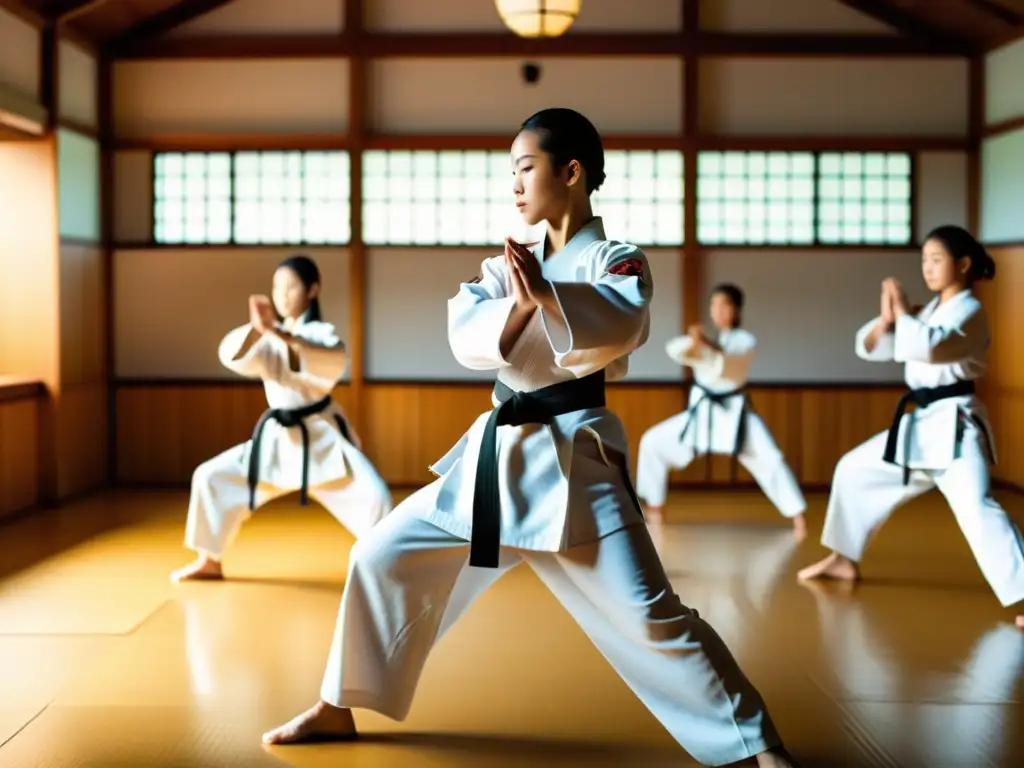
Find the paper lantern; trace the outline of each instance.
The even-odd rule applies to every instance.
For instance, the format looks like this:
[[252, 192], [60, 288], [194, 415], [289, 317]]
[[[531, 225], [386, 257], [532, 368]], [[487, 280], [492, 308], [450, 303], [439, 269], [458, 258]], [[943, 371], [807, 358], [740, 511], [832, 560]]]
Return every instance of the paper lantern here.
[[565, 33], [573, 23], [579, 13], [581, 0], [495, 0], [495, 5], [502, 20], [516, 35], [526, 38], [558, 37]]

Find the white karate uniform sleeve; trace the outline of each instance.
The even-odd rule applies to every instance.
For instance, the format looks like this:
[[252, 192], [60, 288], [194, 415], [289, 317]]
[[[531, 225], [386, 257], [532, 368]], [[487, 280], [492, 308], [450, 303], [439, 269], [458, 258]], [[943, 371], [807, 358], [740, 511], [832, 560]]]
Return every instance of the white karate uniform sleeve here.
[[980, 357], [989, 346], [989, 332], [986, 314], [979, 304], [978, 309], [965, 318], [962, 322], [952, 327], [931, 326], [909, 314], [900, 315], [896, 321], [894, 337], [894, 361], [899, 362], [917, 362], [935, 364], [953, 364]]
[[543, 327], [555, 356], [555, 363], [580, 378], [602, 369], [615, 360], [629, 354], [646, 342], [649, 332], [649, 307], [653, 294], [653, 282], [646, 258], [641, 250], [632, 245], [616, 244], [603, 255], [596, 283], [551, 281], [559, 312], [541, 311]]
[[449, 343], [456, 360], [465, 367], [472, 370], [491, 370], [508, 367], [509, 363], [502, 358], [500, 351], [501, 335], [515, 304], [515, 298], [509, 294], [503, 256], [485, 259], [482, 264], [480, 278], [474, 282], [461, 284], [458, 294], [448, 301], [448, 331]]
[[727, 350], [721, 352], [703, 345], [695, 349], [689, 336], [681, 336], [671, 340], [666, 345], [666, 352], [670, 358], [682, 365], [688, 366], [699, 372], [702, 378], [709, 383], [721, 380], [740, 382], [746, 382], [756, 349], [756, 337], [744, 330], [733, 330], [730, 335]]
[[692, 359], [688, 356], [693, 344], [692, 339], [687, 335], [682, 335], [669, 340], [665, 346], [666, 353], [668, 357], [678, 364], [684, 366], [692, 364]]
[[890, 362], [894, 360], [895, 347], [894, 342], [894, 335], [890, 333], [883, 334], [878, 340], [874, 348], [869, 351], [866, 345], [867, 339], [882, 317], [878, 316], [861, 327], [858, 331], [855, 338], [855, 352], [860, 359], [873, 362]]
[[270, 337], [264, 335], [259, 338], [245, 350], [245, 343], [253, 329], [249, 323], [231, 331], [222, 339], [218, 352], [220, 362], [228, 369], [240, 375], [250, 378], [261, 378], [267, 380], [276, 380], [279, 375], [279, 360], [269, 346]]
[[299, 368], [301, 372], [325, 381], [336, 382], [344, 375], [348, 361], [344, 346], [337, 334], [333, 324], [319, 321], [301, 325], [301, 337], [318, 346], [315, 347], [302, 347], [298, 348]]
[[741, 330], [733, 330], [730, 336], [727, 350], [722, 352], [702, 346], [701, 352], [706, 360], [706, 375], [709, 380], [721, 380], [745, 383], [748, 378], [750, 369], [756, 350], [756, 338], [748, 332]]

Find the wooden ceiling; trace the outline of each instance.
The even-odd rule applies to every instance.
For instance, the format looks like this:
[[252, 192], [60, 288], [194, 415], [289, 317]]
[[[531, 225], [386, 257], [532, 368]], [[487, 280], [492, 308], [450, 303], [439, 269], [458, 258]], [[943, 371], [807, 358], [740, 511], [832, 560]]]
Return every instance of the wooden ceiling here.
[[[839, 0], [848, 6], [882, 21], [901, 32], [905, 36], [959, 53], [982, 53], [1024, 34], [1024, 0]], [[19, 5], [38, 16], [69, 26], [74, 35], [86, 38], [99, 45], [121, 46], [126, 43], [152, 39], [189, 20], [226, 4], [232, 0], [0, 0], [0, 5], [10, 8]]]

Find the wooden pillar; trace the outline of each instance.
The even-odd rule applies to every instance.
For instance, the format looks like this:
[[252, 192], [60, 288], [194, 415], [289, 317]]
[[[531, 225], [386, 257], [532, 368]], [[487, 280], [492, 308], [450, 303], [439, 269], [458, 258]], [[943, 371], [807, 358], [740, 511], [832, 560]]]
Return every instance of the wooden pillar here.
[[349, 285], [350, 339], [346, 341], [349, 353], [350, 396], [348, 414], [357, 432], [364, 435], [366, 426], [365, 367], [366, 356], [365, 299], [367, 290], [366, 249], [363, 239], [362, 212], [363, 171], [362, 156], [367, 130], [367, 71], [361, 43], [363, 35], [363, 0], [345, 0], [345, 31], [349, 44], [349, 116], [348, 149], [350, 157], [350, 172], [351, 234], [349, 250]]
[[684, 237], [682, 277], [683, 285], [683, 302], [682, 325], [684, 330], [689, 326], [700, 322], [701, 308], [702, 255], [699, 246], [697, 232], [697, 188], [699, 116], [699, 58], [696, 45], [700, 30], [699, 9], [701, 0], [683, 0], [684, 36], [687, 42], [683, 61], [684, 73], [683, 114], [684, 190]]
[[97, 116], [100, 147], [100, 236], [103, 262], [104, 308], [104, 363], [107, 385], [107, 482], [112, 485], [117, 483], [117, 398], [115, 357], [114, 269], [115, 213], [115, 164], [113, 116], [113, 59], [105, 52], [101, 52], [98, 60], [97, 75]]

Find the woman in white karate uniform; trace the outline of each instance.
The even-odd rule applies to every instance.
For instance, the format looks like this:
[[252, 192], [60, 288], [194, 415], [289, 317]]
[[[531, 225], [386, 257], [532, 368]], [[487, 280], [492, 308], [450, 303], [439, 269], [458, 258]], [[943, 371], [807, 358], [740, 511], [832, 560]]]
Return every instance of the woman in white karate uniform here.
[[[859, 580], [859, 562], [870, 539], [897, 507], [936, 486], [945, 496], [984, 575], [1002, 606], [1008, 607], [1024, 600], [1024, 542], [1020, 531], [991, 494], [989, 465], [995, 463], [994, 443], [983, 405], [975, 394], [975, 381], [983, 375], [990, 338], [986, 312], [971, 290], [977, 280], [994, 278], [995, 266], [990, 254], [966, 231], [957, 226], [942, 226], [930, 233], [923, 247], [922, 271], [927, 287], [937, 295], [915, 316], [899, 283], [892, 277], [883, 282], [880, 316], [863, 326], [856, 335], [855, 352], [864, 360], [906, 362], [905, 379], [910, 390], [900, 401], [892, 426], [846, 454], [836, 468], [821, 542], [834, 553], [797, 574], [801, 580], [820, 578]], [[910, 414], [904, 412], [911, 401], [917, 406]], [[1017, 616], [1017, 624], [1024, 628], [1024, 616]]]
[[686, 410], [650, 428], [642, 437], [639, 450], [636, 493], [647, 503], [648, 519], [660, 523], [667, 493], [669, 470], [686, 468], [697, 455], [713, 453], [733, 456], [733, 473], [737, 462], [744, 466], [783, 516], [792, 519], [796, 538], [801, 539], [806, 535], [805, 500], [796, 480], [762, 419], [752, 410], [746, 386], [756, 347], [755, 335], [740, 327], [744, 296], [739, 287], [723, 283], [712, 290], [709, 314], [717, 332], [717, 340], [711, 341], [698, 324], [690, 328], [687, 335], [671, 339], [665, 347], [670, 358], [693, 369], [694, 381]]
[[299, 489], [303, 504], [311, 496], [358, 538], [391, 510], [391, 496], [385, 483], [359, 448], [358, 439], [331, 394], [347, 364], [346, 350], [333, 325], [322, 319], [319, 306], [320, 274], [312, 259], [299, 255], [286, 260], [274, 271], [272, 297], [254, 296], [249, 299], [250, 322], [228, 333], [219, 346], [221, 364], [243, 376], [262, 379], [270, 408], [260, 417], [251, 440], [229, 449], [199, 466], [194, 472], [186, 528], [185, 545], [198, 553], [198, 560], [172, 574], [172, 580], [223, 578], [221, 562], [225, 549], [243, 523], [256, 509], [277, 497]]
[[620, 421], [604, 407], [604, 381], [625, 375], [629, 354], [647, 340], [653, 284], [644, 254], [635, 246], [606, 240], [601, 220], [593, 216], [589, 196], [604, 180], [604, 157], [600, 136], [586, 118], [568, 109], [540, 111], [524, 124], [511, 149], [516, 202], [529, 225], [547, 221], [546, 241], [533, 250], [509, 240], [504, 255], [484, 260], [479, 278], [463, 284], [448, 306], [449, 341], [458, 361], [472, 370], [497, 370], [493, 410], [480, 415], [466, 434], [433, 469], [440, 477], [405, 500], [355, 546], [318, 704], [264, 737], [267, 743], [291, 743], [318, 738], [351, 739], [356, 733], [350, 707], [371, 709], [396, 720], [405, 719], [430, 649], [462, 609], [512, 567], [527, 562], [670, 733], [704, 765], [727, 765], [758, 755], [760, 765], [791, 766], [762, 700], [715, 631], [675, 595], [652, 544], [628, 477], [626, 434]]

